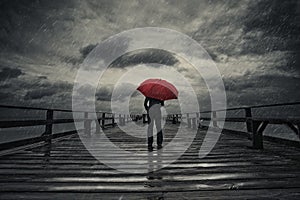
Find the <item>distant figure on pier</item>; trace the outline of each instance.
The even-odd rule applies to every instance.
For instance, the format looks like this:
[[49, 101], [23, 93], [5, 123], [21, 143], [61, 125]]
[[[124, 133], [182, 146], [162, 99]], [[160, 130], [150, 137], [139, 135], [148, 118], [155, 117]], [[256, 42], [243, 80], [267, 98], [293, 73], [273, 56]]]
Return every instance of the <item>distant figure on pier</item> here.
[[148, 150], [151, 151], [153, 150], [153, 145], [152, 147], [153, 141], [153, 131], [154, 123], [155, 123], [157, 131], [157, 148], [160, 149], [162, 148], [163, 136], [161, 124], [161, 118], [162, 120], [161, 111], [161, 106], [164, 106], [164, 101], [159, 100], [157, 99], [146, 97], [144, 102], [144, 106], [147, 112], [148, 118], [148, 129], [147, 133], [148, 141]]
[[161, 124], [161, 118], [162, 120], [161, 111], [161, 106], [164, 106], [164, 101], [178, 98], [178, 92], [175, 86], [165, 80], [159, 79], [147, 79], [141, 83], [137, 90], [141, 92], [146, 98], [144, 102], [144, 106], [147, 112], [148, 118], [148, 122], [149, 124], [147, 133], [148, 141], [148, 150], [151, 151], [153, 150], [152, 144], [153, 142], [153, 127], [155, 122], [157, 133], [157, 149], [162, 149], [163, 136]]

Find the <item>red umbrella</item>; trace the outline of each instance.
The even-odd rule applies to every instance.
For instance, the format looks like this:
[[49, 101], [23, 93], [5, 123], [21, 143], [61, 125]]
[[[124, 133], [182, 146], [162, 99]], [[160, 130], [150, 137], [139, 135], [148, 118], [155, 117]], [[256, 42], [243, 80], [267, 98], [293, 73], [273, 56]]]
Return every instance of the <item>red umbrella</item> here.
[[148, 97], [164, 101], [164, 100], [177, 99], [178, 97], [178, 92], [174, 85], [173, 85], [165, 80], [159, 79], [148, 79], [143, 82], [140, 85], [137, 89], [138, 90], [145, 96]]

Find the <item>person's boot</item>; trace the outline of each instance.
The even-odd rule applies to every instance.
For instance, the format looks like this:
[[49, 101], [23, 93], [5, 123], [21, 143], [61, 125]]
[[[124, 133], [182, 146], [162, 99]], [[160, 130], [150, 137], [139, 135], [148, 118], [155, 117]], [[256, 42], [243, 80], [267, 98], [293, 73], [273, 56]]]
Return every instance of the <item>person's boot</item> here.
[[153, 136], [149, 137], [148, 138], [148, 151], [153, 151], [153, 145], [152, 147], [153, 141]]
[[160, 149], [162, 148], [163, 136], [162, 130], [161, 132], [160, 130], [157, 134], [157, 148]]

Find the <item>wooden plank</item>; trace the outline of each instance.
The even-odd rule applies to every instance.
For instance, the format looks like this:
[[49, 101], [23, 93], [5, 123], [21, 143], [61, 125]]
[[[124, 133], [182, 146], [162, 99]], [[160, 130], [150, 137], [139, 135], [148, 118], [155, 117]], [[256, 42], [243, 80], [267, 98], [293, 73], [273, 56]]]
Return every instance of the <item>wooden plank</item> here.
[[[15, 121], [0, 121], [0, 128], [5, 128], [22, 127], [33, 126], [46, 125], [50, 122], [46, 120], [17, 120]], [[73, 121], [80, 122], [85, 120], [83, 119], [75, 119], [77, 120], [71, 119], [54, 119], [49, 123], [54, 124], [71, 123], [75, 122]]]
[[49, 199], [56, 199], [73, 200], [75, 195], [78, 200], [97, 199], [113, 200], [120, 199], [132, 200], [141, 199], [187, 199], [191, 200], [214, 199], [218, 200], [221, 199], [226, 199], [230, 200], [235, 199], [289, 199], [300, 199], [300, 194], [299, 189], [295, 188], [287, 188], [283, 189], [279, 188], [280, 189], [272, 189], [250, 190], [231, 190], [207, 191], [203, 191], [183, 192], [177, 191], [165, 193], [161, 192], [151, 193], [147, 192], [125, 193], [120, 192], [112, 193], [85, 193], [81, 192], [72, 193], [68, 192], [60, 193], [42, 192], [26, 193], [22, 193], [6, 192], [1, 194], [1, 199], [5, 200], [18, 199], [42, 200]]
[[46, 140], [49, 139], [53, 139], [66, 136], [69, 135], [75, 134], [78, 132], [76, 131], [67, 131], [69, 132], [58, 133], [51, 135], [44, 135], [37, 137], [30, 138], [21, 140], [4, 143], [3, 142], [0, 146], [0, 151], [6, 150], [9, 149], [26, 145], [28, 145], [41, 142]]
[[[264, 151], [247, 148], [247, 140], [234, 134], [223, 134], [212, 152], [203, 159], [198, 159], [198, 153], [200, 145], [205, 135], [205, 131], [199, 131], [195, 140], [181, 158], [168, 166], [154, 173], [121, 173], [102, 164], [94, 158], [90, 154], [85, 148], [78, 136], [52, 144], [49, 152], [45, 149], [34, 149], [12, 155], [0, 157], [0, 190], [5, 198], [13, 197], [36, 198], [48, 198], [43, 194], [53, 194], [53, 198], [61, 194], [70, 194], [74, 192], [81, 194], [101, 193], [120, 194], [145, 194], [149, 195], [164, 194], [170, 194], [170, 197], [176, 197], [173, 193], [178, 192], [185, 196], [189, 195], [197, 199], [199, 192], [211, 192], [205, 194], [214, 194], [216, 191], [219, 196], [223, 193], [228, 195], [233, 191], [239, 191], [242, 197], [248, 197], [256, 191], [266, 191], [260, 195], [277, 196], [271, 192], [279, 189], [291, 192], [296, 196], [300, 183], [300, 163], [298, 157], [300, 153], [298, 148], [287, 148], [283, 145], [274, 146], [274, 143], [266, 142]], [[125, 136], [119, 128], [107, 129], [105, 134], [117, 145], [125, 149], [140, 152], [142, 157], [148, 156], [145, 139], [137, 139], [131, 136]], [[99, 141], [99, 145], [103, 147], [107, 154], [106, 160], [118, 164], [126, 163], [124, 168], [140, 170], [137, 164], [144, 161], [132, 158], [126, 159], [125, 154], [118, 154], [106, 147], [105, 143]], [[172, 133], [176, 130], [177, 126], [168, 124], [165, 133], [166, 143], [173, 139]], [[167, 154], [161, 157], [164, 163], [169, 159]], [[245, 191], [253, 191], [251, 194]], [[290, 194], [286, 197], [294, 196]]]
[[45, 120], [18, 120], [14, 121], [0, 121], [0, 128], [5, 128], [20, 127], [33, 126], [42, 125], [46, 125], [47, 121]]
[[270, 181], [270, 179], [250, 180], [246, 179], [233, 181], [234, 180], [218, 181], [201, 181], [191, 182], [181, 181], [183, 182], [165, 181], [156, 176], [154, 179], [147, 179], [146, 181], [130, 182], [125, 183], [123, 182], [110, 182], [100, 183], [96, 182], [64, 183], [54, 183], [40, 182], [36, 183], [32, 182], [22, 182], [22, 184], [9, 183], [0, 183], [0, 192], [72, 192], [125, 192], [123, 193], [132, 192], [154, 192], [197, 191], [206, 191], [225, 190], [240, 189], [238, 190], [260, 189], [299, 188], [300, 181], [296, 179], [288, 179], [274, 180]]

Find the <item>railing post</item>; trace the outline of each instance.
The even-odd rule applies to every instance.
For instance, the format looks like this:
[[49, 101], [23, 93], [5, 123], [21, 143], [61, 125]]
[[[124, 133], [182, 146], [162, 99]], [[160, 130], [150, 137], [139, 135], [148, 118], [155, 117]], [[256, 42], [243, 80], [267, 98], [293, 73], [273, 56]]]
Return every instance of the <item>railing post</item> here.
[[47, 110], [46, 117], [46, 124], [45, 131], [44, 135], [47, 136], [45, 140], [45, 141], [47, 144], [51, 144], [52, 129], [53, 125], [53, 110]]
[[112, 114], [112, 126], [115, 127], [115, 114]]
[[94, 133], [100, 133], [100, 124], [101, 120], [99, 119], [97, 119], [96, 122], [96, 132]]
[[259, 121], [252, 121], [253, 139], [252, 144], [253, 142], [253, 148], [256, 149], [263, 149], [263, 130], [260, 130], [260, 125], [263, 123]]
[[248, 133], [252, 133], [253, 131], [253, 126], [252, 117], [252, 113], [251, 108], [245, 108], [246, 124], [247, 131]]
[[196, 118], [192, 118], [192, 128], [195, 129], [196, 129]]
[[148, 114], [142, 114], [143, 123], [147, 123], [148, 121]]
[[84, 126], [85, 134], [88, 136], [92, 135], [91, 134], [91, 121], [88, 117], [89, 113], [87, 112], [85, 112], [84, 115], [85, 120], [84, 121]]
[[196, 123], [198, 129], [200, 126], [200, 113], [196, 113]]
[[119, 124], [121, 127], [122, 123], [122, 116], [123, 115], [119, 114]]
[[217, 113], [218, 112], [214, 111], [213, 110], [212, 115], [213, 127], [218, 127], [217, 118]]
[[300, 124], [295, 125], [297, 126], [298, 134], [299, 140], [300, 138]]
[[102, 117], [101, 121], [102, 119], [101, 123], [102, 121], [101, 125], [104, 130], [105, 126], [105, 113], [102, 113]]
[[188, 128], [191, 128], [191, 121], [189, 117], [189, 113], [187, 113], [186, 116], [187, 116], [187, 120]]
[[176, 119], [176, 115], [173, 114], [172, 117], [172, 124], [176, 124], [177, 123]]

